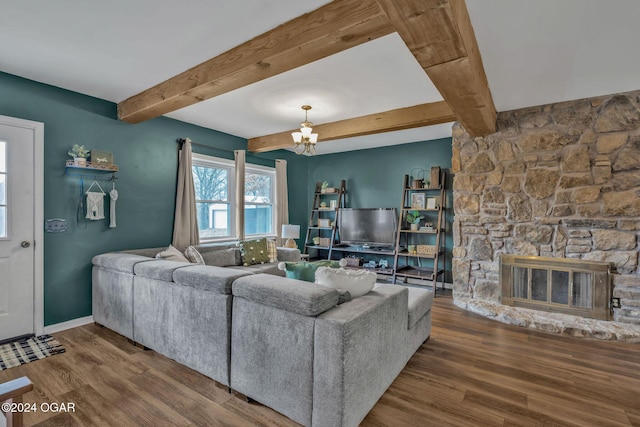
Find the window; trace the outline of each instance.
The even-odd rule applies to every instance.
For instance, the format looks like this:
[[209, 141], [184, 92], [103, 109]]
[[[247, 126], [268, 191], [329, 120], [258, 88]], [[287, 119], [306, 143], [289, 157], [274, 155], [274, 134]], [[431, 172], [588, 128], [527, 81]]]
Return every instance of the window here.
[[[200, 237], [202, 241], [213, 240], [227, 240], [235, 238], [235, 212], [236, 208], [235, 195], [235, 165], [233, 161], [193, 153], [193, 173], [195, 189], [197, 217]], [[275, 187], [275, 169], [261, 166], [247, 164], [245, 168], [245, 237], [275, 235], [274, 195]]]

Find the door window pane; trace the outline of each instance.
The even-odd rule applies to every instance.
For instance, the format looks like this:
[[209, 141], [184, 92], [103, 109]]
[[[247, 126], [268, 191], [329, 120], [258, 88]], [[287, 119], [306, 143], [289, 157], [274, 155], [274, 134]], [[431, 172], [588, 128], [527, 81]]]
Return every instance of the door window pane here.
[[5, 205], [6, 205], [6, 175], [2, 173], [0, 173], [0, 206]]
[[7, 236], [6, 212], [6, 207], [2, 206], [0, 208], [0, 238], [6, 238]]
[[531, 299], [538, 301], [547, 301], [547, 280], [548, 274], [547, 270], [536, 269], [532, 269], [532, 286], [531, 284], [532, 291], [532, 295]]
[[6, 142], [0, 141], [0, 173], [2, 173], [6, 172]]

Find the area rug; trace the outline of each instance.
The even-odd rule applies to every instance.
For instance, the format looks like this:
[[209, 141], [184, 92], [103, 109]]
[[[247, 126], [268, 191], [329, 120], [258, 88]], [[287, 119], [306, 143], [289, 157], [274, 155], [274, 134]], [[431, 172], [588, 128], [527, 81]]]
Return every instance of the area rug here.
[[41, 335], [41, 336], [22, 339], [11, 343], [0, 345], [0, 370], [3, 370], [18, 366], [48, 357], [57, 354], [64, 353], [65, 349], [56, 339], [49, 335]]

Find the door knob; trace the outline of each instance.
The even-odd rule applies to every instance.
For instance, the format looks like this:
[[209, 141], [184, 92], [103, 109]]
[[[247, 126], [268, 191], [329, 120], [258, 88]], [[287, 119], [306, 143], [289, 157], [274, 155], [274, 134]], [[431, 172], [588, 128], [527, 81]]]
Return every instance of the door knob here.
[[27, 248], [30, 247], [31, 243], [28, 241], [24, 241], [20, 243], [23, 248]]

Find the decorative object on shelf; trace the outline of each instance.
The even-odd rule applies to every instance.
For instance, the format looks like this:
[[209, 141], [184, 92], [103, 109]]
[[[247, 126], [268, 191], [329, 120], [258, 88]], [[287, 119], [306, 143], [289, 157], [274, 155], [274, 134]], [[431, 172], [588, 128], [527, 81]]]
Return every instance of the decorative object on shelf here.
[[326, 209], [327, 207], [327, 203], [325, 202], [321, 202], [320, 204], [320, 208], [322, 209]]
[[425, 226], [420, 227], [419, 230], [420, 231], [432, 232], [434, 230], [433, 227], [433, 223], [429, 222], [427, 222], [423, 225]]
[[313, 239], [312, 240], [314, 245], [319, 245], [320, 243], [320, 237], [313, 237]]
[[90, 152], [90, 162], [95, 165], [111, 165], [114, 163], [113, 158], [113, 154], [109, 152], [103, 151], [93, 150], [93, 148]]
[[410, 224], [410, 229], [413, 231], [417, 231], [420, 220], [424, 219], [424, 216], [419, 213], [420, 212], [416, 210], [412, 210], [407, 213], [406, 218], [407, 223]]
[[327, 181], [323, 181], [321, 184], [321, 193], [326, 193], [327, 187], [328, 189], [329, 183]]
[[425, 197], [426, 197], [424, 193], [414, 193], [412, 194], [411, 195], [411, 208], [414, 209], [424, 209], [425, 207]]
[[422, 255], [434, 255], [436, 251], [436, 246], [434, 245], [416, 245], [416, 250], [417, 254]]
[[330, 209], [336, 209], [338, 206], [338, 201], [334, 199], [330, 201]]
[[361, 258], [354, 256], [348, 256], [343, 259], [346, 260], [347, 266], [354, 267], [359, 267], [361, 263]]
[[408, 245], [407, 248], [408, 253], [411, 254], [415, 254], [416, 252], [416, 245]]
[[431, 184], [429, 188], [436, 189], [439, 187], [441, 170], [439, 166], [432, 166], [430, 172], [430, 178]]
[[388, 260], [384, 259], [383, 259], [379, 261], [379, 267], [382, 268], [388, 268]]
[[326, 218], [319, 218], [318, 221], [318, 227], [330, 227], [331, 225], [330, 219]]
[[366, 263], [362, 264], [363, 268], [376, 268], [377, 266], [376, 262], [375, 260], [371, 260]]
[[423, 189], [429, 189], [430, 187], [430, 182], [429, 180], [425, 180], [423, 184]]
[[330, 246], [331, 240], [331, 239], [326, 237], [323, 237], [319, 238], [319, 246], [327, 247]]
[[312, 133], [312, 129], [313, 123], [308, 121], [308, 111], [313, 108], [308, 105], [304, 105], [301, 107], [305, 112], [305, 121], [301, 123], [301, 127], [299, 132], [293, 132], [292, 135], [295, 146], [294, 152], [299, 155], [302, 154], [312, 155], [316, 154], [316, 145], [318, 137], [318, 133]]
[[297, 249], [297, 245], [294, 239], [298, 239], [300, 236], [300, 225], [286, 224], [282, 224], [282, 238], [287, 239], [285, 243], [285, 248], [293, 248]]
[[426, 200], [426, 209], [437, 209], [437, 199], [434, 197], [428, 197]]
[[[98, 182], [94, 180], [90, 186], [86, 193], [87, 203], [86, 219], [93, 220], [101, 220], [105, 218], [104, 213], [104, 197], [106, 194]], [[91, 191], [94, 186], [98, 187], [99, 191]]]
[[415, 168], [411, 171], [412, 180], [411, 183], [411, 188], [414, 189], [422, 189], [424, 184], [424, 175], [425, 169]]
[[118, 198], [118, 192], [115, 187], [115, 182], [112, 182], [112, 189], [109, 193], [110, 199], [110, 221], [109, 228], [116, 228], [116, 201]]
[[74, 144], [72, 148], [68, 153], [69, 156], [73, 157], [73, 164], [78, 167], [85, 167], [87, 162], [86, 159], [89, 154], [89, 150], [88, 150], [82, 145]]

